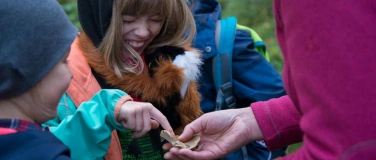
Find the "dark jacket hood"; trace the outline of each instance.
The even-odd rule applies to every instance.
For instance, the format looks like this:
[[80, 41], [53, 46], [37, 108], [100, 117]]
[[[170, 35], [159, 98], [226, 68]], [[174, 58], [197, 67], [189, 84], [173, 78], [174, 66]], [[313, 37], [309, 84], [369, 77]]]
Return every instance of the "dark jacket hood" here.
[[194, 0], [193, 2], [193, 6], [191, 10], [194, 17], [195, 17], [196, 23], [199, 23], [201, 27], [203, 27], [204, 28], [206, 23], [208, 18], [210, 18], [214, 20], [219, 20], [221, 17], [221, 7], [219, 3], [215, 0]]
[[109, 26], [112, 15], [112, 12], [113, 0], [79, 0], [77, 1], [78, 5], [78, 12], [79, 20], [83, 30], [89, 37], [91, 39], [95, 46], [98, 46], [101, 42], [106, 33], [107, 30]]
[[221, 7], [219, 3], [215, 0], [194, 0], [192, 4], [191, 10], [193, 14], [195, 20], [197, 33], [194, 40], [193, 41], [193, 46], [198, 49], [201, 50], [204, 56], [203, 58], [206, 59], [216, 55], [217, 51], [216, 46], [214, 35], [216, 26], [216, 22], [221, 18]]
[[191, 2], [193, 5], [192, 9], [192, 13], [196, 15], [197, 14], [208, 14], [215, 13], [220, 14], [221, 9], [220, 8], [220, 4], [215, 0], [193, 0], [193, 3]]

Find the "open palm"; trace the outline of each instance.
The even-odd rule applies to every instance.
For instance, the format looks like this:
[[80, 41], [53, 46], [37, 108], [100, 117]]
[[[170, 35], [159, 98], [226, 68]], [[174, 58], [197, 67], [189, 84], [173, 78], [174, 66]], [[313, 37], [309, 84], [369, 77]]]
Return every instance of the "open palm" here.
[[[213, 159], [224, 156], [240, 148], [251, 141], [260, 138], [259, 136], [254, 136], [261, 134], [254, 131], [259, 131], [256, 121], [253, 116], [253, 113], [250, 107], [247, 108], [218, 111], [205, 114], [201, 117], [190, 124], [186, 126], [182, 134], [179, 138], [182, 142], [184, 142], [192, 138], [193, 135], [198, 134], [201, 138], [197, 149], [193, 150], [173, 148], [171, 148], [169, 152], [165, 154], [165, 158], [170, 159]], [[254, 129], [254, 125], [256, 125], [258, 129]]]

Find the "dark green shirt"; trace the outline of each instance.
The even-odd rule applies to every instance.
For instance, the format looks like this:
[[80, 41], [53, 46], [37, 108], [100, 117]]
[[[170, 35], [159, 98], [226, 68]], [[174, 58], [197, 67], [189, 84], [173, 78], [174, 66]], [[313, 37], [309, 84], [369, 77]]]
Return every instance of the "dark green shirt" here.
[[133, 139], [128, 137], [131, 137], [132, 132], [128, 130], [124, 131], [118, 131], [119, 138], [122, 150], [123, 158], [123, 160], [159, 160], [163, 159], [163, 156], [165, 152], [162, 148], [162, 144], [161, 139], [159, 135], [160, 131], [159, 129], [152, 129], [151, 131], [144, 136], [140, 138]]

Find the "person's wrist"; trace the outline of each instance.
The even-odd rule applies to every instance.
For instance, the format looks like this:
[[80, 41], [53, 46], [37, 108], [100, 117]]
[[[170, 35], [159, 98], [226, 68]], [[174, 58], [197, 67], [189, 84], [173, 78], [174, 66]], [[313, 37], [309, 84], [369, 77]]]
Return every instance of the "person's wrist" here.
[[247, 114], [249, 117], [249, 129], [252, 131], [250, 131], [252, 134], [252, 141], [261, 140], [265, 139], [264, 138], [264, 136], [258, 124], [252, 109], [251, 107], [247, 107], [246, 110], [247, 108]]
[[128, 95], [126, 96], [124, 96], [120, 98], [116, 104], [114, 111], [114, 117], [117, 122], [120, 122], [119, 116], [120, 116], [121, 109], [125, 103], [129, 101], [133, 101], [133, 99]]

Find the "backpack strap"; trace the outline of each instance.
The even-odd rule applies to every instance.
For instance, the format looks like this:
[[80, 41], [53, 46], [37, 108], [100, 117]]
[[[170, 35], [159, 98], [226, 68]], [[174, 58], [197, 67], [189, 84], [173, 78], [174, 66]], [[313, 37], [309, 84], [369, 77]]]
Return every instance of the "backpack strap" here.
[[68, 65], [70, 69], [73, 74], [73, 78], [66, 92], [72, 100], [76, 106], [77, 107], [79, 107], [82, 102], [89, 101], [101, 88], [93, 75], [91, 71], [91, 69], [85, 57], [83, 52], [80, 48], [79, 45], [82, 34], [81, 34], [76, 37], [76, 38], [72, 44], [71, 47], [70, 53], [67, 59], [69, 61]]
[[225, 19], [220, 20], [217, 24], [215, 36], [217, 45], [217, 55], [213, 59], [213, 77], [215, 85], [217, 91], [216, 106], [216, 110], [235, 108], [236, 104], [235, 97], [234, 99], [232, 88], [232, 52], [234, 45], [236, 30], [236, 17], [230, 17]]
[[[213, 59], [213, 77], [215, 85], [217, 91], [216, 104], [216, 110], [229, 109], [236, 107], [236, 100], [233, 94], [232, 83], [232, 53], [234, 46], [236, 31], [238, 29], [249, 31], [251, 36], [254, 41], [254, 46], [257, 51], [261, 54], [269, 61], [269, 56], [266, 50], [265, 44], [259, 35], [252, 29], [248, 27], [237, 24], [235, 17], [228, 17], [230, 18], [223, 19], [217, 22], [215, 37], [217, 49], [217, 55]], [[246, 146], [243, 146], [240, 151], [242, 155], [242, 159], [246, 160], [249, 158], [248, 153]]]

